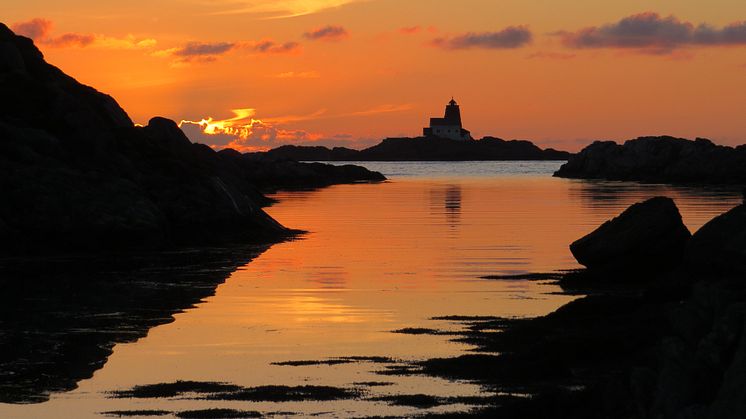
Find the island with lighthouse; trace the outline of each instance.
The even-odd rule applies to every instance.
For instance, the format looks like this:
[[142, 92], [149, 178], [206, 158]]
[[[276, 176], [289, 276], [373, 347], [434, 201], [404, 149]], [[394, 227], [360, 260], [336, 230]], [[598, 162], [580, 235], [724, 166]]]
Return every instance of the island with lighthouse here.
[[246, 153], [257, 160], [280, 160], [285, 159], [301, 161], [492, 161], [541, 160], [567, 160], [571, 153], [550, 148], [543, 149], [526, 140], [504, 140], [500, 138], [489, 136], [476, 140], [472, 137], [470, 131], [463, 127], [460, 106], [453, 97], [445, 107], [444, 117], [431, 117], [429, 125], [423, 129], [423, 135], [419, 137], [387, 138], [377, 145], [361, 150], [342, 147], [306, 146], [286, 145], [264, 152]]

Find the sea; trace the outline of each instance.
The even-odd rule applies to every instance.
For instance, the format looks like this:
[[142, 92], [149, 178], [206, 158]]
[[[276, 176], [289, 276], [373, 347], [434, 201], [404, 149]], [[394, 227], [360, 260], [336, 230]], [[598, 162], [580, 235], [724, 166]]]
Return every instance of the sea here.
[[[563, 162], [351, 162], [385, 174], [386, 182], [337, 185], [315, 190], [285, 191], [270, 195], [278, 202], [265, 210], [285, 226], [306, 231], [296, 239], [263, 248], [247, 261], [226, 269], [225, 277], [195, 303], [168, 314], [165, 321], [153, 321], [144, 336], [112, 342], [90, 375], [78, 378], [73, 368], [55, 374], [68, 374], [74, 388], [61, 391], [27, 388], [33, 398], [0, 400], [0, 418], [96, 418], [121, 415], [132, 417], [173, 417], [181, 412], [209, 409], [254, 411], [270, 417], [333, 417], [400, 416], [468, 410], [473, 406], [459, 402], [423, 408], [388, 403], [385, 396], [421, 394], [442, 397], [486, 395], [492, 392], [476, 383], [416, 375], [387, 374], [392, 364], [473, 353], [474, 348], [446, 333], [398, 333], [403, 329], [458, 331], [464, 324], [442, 319], [446, 316], [489, 316], [519, 318], [542, 316], [579, 297], [564, 294], [550, 281], [485, 278], [556, 272], [580, 268], [567, 246], [634, 203], [655, 196], [673, 197], [688, 228], [693, 232], [715, 216], [742, 202], [741, 191], [727, 188], [563, 179], [552, 177]], [[181, 381], [224, 383], [250, 388], [261, 386], [325, 386], [356, 390], [360, 396], [351, 399], [268, 401], [214, 400], [199, 394], [157, 398], [117, 397], [118, 392], [138, 386]], [[0, 321], [0, 333], [24, 333], [23, 326]], [[109, 273], [104, 269], [86, 273], [105, 281]], [[88, 351], [86, 340], [76, 340], [76, 351]], [[48, 282], [63, 273], [46, 271], [43, 275]], [[148, 270], [149, 278], [159, 273], [157, 264]], [[51, 315], [66, 316], [64, 304]], [[123, 316], [127, 313], [114, 311], [97, 315]], [[197, 262], [187, 269], [202, 269]], [[71, 340], [78, 336], [66, 328]], [[29, 314], [5, 312], [6, 316]], [[94, 339], [89, 345], [102, 345]]]

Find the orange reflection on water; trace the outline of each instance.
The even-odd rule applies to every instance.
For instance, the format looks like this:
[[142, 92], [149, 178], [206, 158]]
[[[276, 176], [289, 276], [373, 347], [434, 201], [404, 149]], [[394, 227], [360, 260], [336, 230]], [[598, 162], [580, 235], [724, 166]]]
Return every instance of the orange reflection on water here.
[[[741, 197], [734, 193], [649, 185], [577, 181], [531, 176], [397, 180], [381, 184], [341, 185], [311, 192], [286, 192], [275, 195], [281, 201], [267, 211], [286, 226], [310, 231], [300, 239], [278, 244], [232, 275], [210, 298], [196, 308], [177, 315], [174, 323], [152, 329], [148, 336], [133, 344], [117, 345], [106, 366], [74, 392], [56, 395], [47, 403], [13, 411], [19, 417], [39, 417], [61, 410], [75, 412], [76, 417], [95, 417], [99, 411], [126, 408], [178, 410], [205, 406], [189, 400], [126, 401], [108, 399], [103, 392], [139, 384], [186, 380], [221, 381], [247, 386], [273, 384], [313, 384], [347, 386], [360, 381], [381, 381], [374, 364], [296, 367], [277, 366], [273, 362], [349, 356], [387, 356], [406, 360], [461, 355], [469, 346], [448, 341], [446, 336], [390, 334], [401, 327], [458, 327], [430, 317], [453, 315], [524, 316], [544, 315], [573, 298], [555, 294], [557, 287], [539, 282], [479, 279], [485, 275], [545, 272], [578, 267], [568, 251], [568, 245], [632, 203], [659, 194], [672, 196], [680, 207], [685, 221], [692, 231], [715, 215], [737, 204]], [[233, 407], [270, 412], [291, 409], [308, 414], [332, 410], [352, 415], [379, 414], [406, 415], [417, 411], [356, 400], [324, 405], [309, 402], [280, 407], [270, 404], [247, 404]], [[423, 377], [384, 377], [395, 384], [380, 390], [387, 393], [423, 393], [435, 395], [472, 395], [480, 392], [477, 386]]]

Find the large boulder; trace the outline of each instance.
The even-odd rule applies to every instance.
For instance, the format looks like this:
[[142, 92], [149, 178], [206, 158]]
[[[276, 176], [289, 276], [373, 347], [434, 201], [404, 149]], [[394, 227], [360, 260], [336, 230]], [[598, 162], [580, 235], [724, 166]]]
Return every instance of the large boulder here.
[[634, 204], [617, 217], [605, 223], [591, 233], [570, 245], [570, 250], [579, 263], [593, 270], [625, 272], [661, 271], [681, 261], [691, 234], [683, 223], [678, 209], [672, 199], [664, 197], [655, 197], [644, 202]]
[[687, 262], [692, 266], [701, 270], [712, 271], [719, 273], [746, 273], [746, 204], [742, 204], [729, 211], [716, 217], [698, 230], [693, 236], [687, 248]]

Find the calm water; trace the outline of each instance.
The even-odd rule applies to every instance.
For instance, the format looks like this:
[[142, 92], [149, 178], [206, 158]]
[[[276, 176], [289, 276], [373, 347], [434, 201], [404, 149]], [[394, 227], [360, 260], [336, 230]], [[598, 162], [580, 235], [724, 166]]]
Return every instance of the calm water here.
[[[53, 394], [48, 402], [23, 405], [0, 404], [0, 417], [99, 417], [99, 412], [115, 410], [156, 409], [176, 411], [214, 407], [346, 417], [373, 414], [411, 414], [423, 411], [371, 401], [260, 403], [175, 399], [157, 400], [113, 399], [106, 393], [135, 385], [185, 380], [218, 381], [250, 386], [270, 384], [350, 386], [357, 382], [386, 381], [393, 385], [369, 388], [368, 396], [391, 394], [474, 395], [481, 391], [477, 385], [422, 377], [381, 376], [374, 372], [384, 367], [369, 363], [299, 367], [271, 365], [275, 362], [347, 356], [385, 356], [408, 360], [457, 355], [470, 348], [450, 341], [445, 336], [405, 335], [390, 332], [403, 327], [454, 328], [452, 324], [430, 320], [433, 316], [456, 315], [531, 316], [546, 314], [572, 299], [555, 293], [555, 286], [533, 282], [483, 280], [479, 276], [553, 271], [578, 267], [568, 251], [568, 244], [635, 202], [657, 195], [674, 197], [691, 231], [740, 202], [740, 193], [728, 190], [556, 179], [550, 176], [560, 162], [398, 163], [364, 163], [360, 164], [387, 174], [391, 181], [379, 184], [341, 185], [310, 192], [283, 192], [273, 196], [281, 201], [267, 211], [286, 226], [310, 231], [302, 239], [275, 245], [235, 272], [207, 298], [193, 308], [175, 315], [175, 322], [155, 327], [137, 342], [116, 345], [106, 365], [72, 391]], [[430, 411], [460, 410], [465, 406], [438, 407]]]

